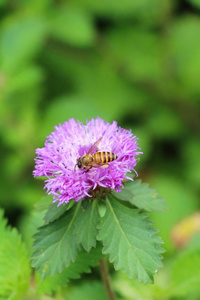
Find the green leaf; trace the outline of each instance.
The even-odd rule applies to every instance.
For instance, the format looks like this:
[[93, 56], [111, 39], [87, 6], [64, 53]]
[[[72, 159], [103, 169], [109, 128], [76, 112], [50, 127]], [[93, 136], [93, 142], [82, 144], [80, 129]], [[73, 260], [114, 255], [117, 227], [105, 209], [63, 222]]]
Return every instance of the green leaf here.
[[49, 208], [50, 204], [51, 205], [53, 201], [53, 197], [52, 195], [48, 195], [43, 197], [42, 197], [41, 201], [37, 202], [39, 203], [36, 203], [35, 207], [35, 211], [38, 212], [44, 211], [42, 212], [46, 213], [46, 212]]
[[45, 224], [52, 222], [57, 219], [64, 214], [65, 211], [70, 209], [74, 203], [75, 202], [71, 201], [68, 203], [64, 203], [61, 205], [59, 207], [57, 202], [51, 204], [44, 217]]
[[180, 179], [172, 174], [168, 175], [166, 174], [164, 175], [160, 174], [156, 177], [151, 176], [151, 183], [156, 189], [160, 191], [167, 201], [167, 205], [171, 208], [163, 213], [158, 213], [152, 212], [151, 215], [152, 220], [155, 222], [155, 226], [160, 229], [160, 234], [164, 240], [166, 252], [174, 252], [175, 246], [171, 238], [171, 232], [176, 224], [183, 218], [194, 212], [199, 209], [198, 202], [199, 200], [197, 195], [194, 190], [188, 185], [184, 185], [184, 181]]
[[21, 93], [27, 92], [27, 90], [38, 88], [38, 86], [43, 80], [43, 74], [42, 69], [33, 65], [29, 64], [29, 65], [24, 67], [19, 71], [18, 71], [16, 76], [13, 76], [6, 87], [7, 88], [7, 92], [12, 93], [18, 92], [17, 93], [23, 92]]
[[137, 181], [127, 183], [124, 188], [120, 193], [114, 193], [115, 197], [119, 199], [124, 201], [128, 201], [132, 204], [136, 206], [141, 209], [144, 209], [148, 211], [162, 211], [166, 209], [167, 209], [167, 207], [164, 199], [158, 196], [157, 192], [153, 189], [149, 188], [148, 184], [140, 182], [142, 181], [140, 180], [135, 180]]
[[200, 0], [188, 0], [189, 3], [190, 1], [190, 3], [198, 8], [200, 8]]
[[95, 267], [98, 263], [98, 260], [102, 258], [103, 257], [102, 250], [102, 246], [98, 243], [97, 248], [92, 248], [90, 252], [88, 253], [83, 250], [79, 252], [78, 252], [76, 260], [73, 264], [72, 262], [69, 267], [64, 269], [61, 273], [57, 273], [56, 275], [45, 278], [43, 281], [38, 280], [37, 289], [41, 294], [47, 293], [51, 294], [52, 292], [57, 290], [59, 286], [66, 286], [69, 280], [72, 279], [76, 279], [80, 278], [81, 273], [90, 273], [91, 271], [91, 267]]
[[146, 214], [141, 213], [137, 210], [126, 207], [117, 201], [112, 195], [108, 195], [106, 202], [107, 206], [107, 210], [105, 215], [102, 220], [98, 237], [98, 239], [103, 241], [104, 248], [103, 249], [103, 253], [110, 254], [110, 261], [114, 263], [115, 270], [121, 269], [126, 272], [129, 278], [134, 278], [144, 283], [153, 282], [153, 276], [157, 271], [158, 268], [162, 266], [161, 257], [160, 253], [164, 251], [159, 245], [163, 242], [159, 237], [155, 236], [156, 230], [152, 227], [152, 223], [146, 219]]
[[74, 8], [71, 6], [66, 6], [64, 5], [58, 9], [54, 10], [52, 18], [50, 20], [50, 24], [51, 32], [55, 38], [59, 38], [62, 42], [66, 42], [74, 46], [81, 47], [86, 47], [90, 46], [94, 43], [95, 39], [95, 32], [91, 16], [84, 10], [80, 10], [78, 7]]
[[76, 204], [71, 209], [67, 211], [58, 219], [50, 223], [39, 228], [38, 233], [34, 236], [36, 240], [33, 245], [35, 251], [32, 256], [32, 264], [41, 274], [41, 278], [44, 278], [49, 275], [53, 275], [63, 270], [64, 266], [69, 266], [71, 262], [74, 262], [76, 258], [78, 245], [75, 237], [73, 234], [74, 229], [74, 225], [79, 208], [81, 204], [81, 200]]
[[188, 183], [190, 182], [192, 185], [197, 187], [197, 189], [199, 188], [200, 176], [200, 172], [196, 172], [196, 170], [200, 170], [200, 158], [199, 154], [200, 144], [200, 139], [197, 137], [193, 137], [189, 139], [185, 142], [182, 152], [183, 150], [183, 155], [184, 167], [183, 172], [184, 170], [185, 177]]
[[171, 24], [170, 32], [171, 32], [168, 43], [168, 46], [174, 61], [175, 70], [178, 81], [182, 90], [182, 94], [186, 97], [190, 97], [190, 102], [197, 101], [195, 96], [199, 90], [199, 83], [198, 79], [200, 75], [200, 62], [199, 58], [200, 46], [200, 33], [199, 29], [200, 25], [200, 21], [198, 17], [187, 14], [180, 18], [176, 18], [175, 22]]
[[180, 254], [179, 255], [174, 261], [174, 263], [172, 267], [172, 274], [171, 293], [174, 297], [175, 296], [183, 297], [196, 292], [199, 296], [200, 288], [199, 284], [200, 280], [200, 248], [197, 250], [193, 251], [189, 251], [187, 250]]
[[75, 233], [77, 236], [77, 242], [82, 244], [85, 250], [88, 252], [92, 249], [91, 248], [96, 246], [97, 226], [99, 224], [99, 220], [100, 218], [97, 203], [97, 199], [91, 201], [87, 201], [87, 203], [82, 203], [85, 204], [85, 207], [81, 206], [78, 212], [77, 218], [77, 222], [75, 224]]
[[[111, 46], [112, 52], [114, 54], [118, 57], [118, 62], [126, 65], [126, 69], [124, 70], [129, 78], [133, 78], [138, 81], [143, 80], [159, 80], [159, 77], [161, 77], [163, 71], [161, 58], [159, 54], [161, 44], [158, 44], [158, 35], [149, 30], [146, 30], [144, 26], [138, 26], [137, 28], [130, 25], [124, 25], [116, 29], [115, 27], [108, 31], [107, 37]], [[148, 48], [148, 54], [146, 49]], [[137, 47], [134, 46], [137, 44]]]
[[14, 300], [15, 299], [22, 299], [27, 290], [29, 286], [30, 274], [30, 270], [29, 261], [26, 250], [24, 245], [21, 241], [21, 239], [16, 229], [12, 229], [6, 226], [6, 221], [3, 217], [3, 213], [0, 209], [0, 299]]
[[78, 288], [76, 287], [69, 292], [67, 299], [70, 300], [103, 300], [101, 299], [107, 300], [108, 298], [106, 294], [105, 289], [102, 283], [103, 282], [92, 281], [91, 282], [87, 282], [80, 285], [79, 286]]
[[44, 211], [33, 211], [30, 213], [26, 214], [25, 213], [23, 217], [21, 217], [18, 225], [19, 226], [19, 230], [22, 236], [22, 238], [26, 246], [26, 248], [28, 252], [29, 258], [33, 252], [33, 247], [32, 249], [33, 241], [34, 241], [33, 236], [37, 231], [38, 227], [43, 226], [44, 224], [43, 217], [44, 219]]
[[[134, 18], [141, 20], [142, 24], [146, 22], [151, 23], [156, 21], [156, 22], [160, 21], [160, 18], [163, 14], [166, 8], [166, 4], [164, 1], [161, 6], [159, 0], [133, 0], [135, 1], [130, 0], [126, 0], [125, 4], [120, 0], [110, 1], [104, 0], [100, 1], [82, 0], [74, 0], [73, 2], [77, 3], [83, 7], [83, 8], [93, 12], [93, 14], [99, 16], [108, 18], [121, 21], [122, 21], [124, 17], [126, 21]], [[125, 22], [121, 22], [121, 24]]]
[[162, 103], [158, 106], [158, 111], [157, 113], [154, 111], [148, 121], [148, 127], [152, 137], [156, 140], [158, 139], [162, 140], [166, 139], [175, 139], [185, 131], [185, 125], [183, 121], [177, 113], [172, 109], [166, 106], [164, 108]]
[[38, 17], [25, 17], [21, 15], [17, 17], [11, 18], [4, 23], [0, 41], [0, 55], [2, 62], [2, 69], [8, 71], [14, 71], [19, 68], [23, 65], [29, 60], [34, 57], [44, 43], [44, 37], [46, 33], [46, 27], [44, 21]]
[[[45, 137], [55, 124], [61, 123], [65, 121], [67, 119], [65, 118], [70, 118], [74, 117], [74, 118], [82, 121], [83, 123], [86, 118], [88, 118], [89, 119], [98, 115], [96, 106], [93, 102], [88, 100], [89, 96], [85, 97], [82, 93], [81, 95], [76, 94], [74, 95], [67, 95], [57, 98], [51, 103], [50, 102], [44, 117], [44, 123], [40, 133], [41, 135], [41, 139], [44, 139]], [[59, 62], [63, 64], [63, 61], [61, 60], [54, 65], [55, 69]], [[77, 107], [78, 105], [79, 109], [77, 111]], [[51, 55], [50, 58], [52, 60]], [[85, 74], [82, 76], [86, 76]], [[102, 111], [103, 113], [103, 108]]]

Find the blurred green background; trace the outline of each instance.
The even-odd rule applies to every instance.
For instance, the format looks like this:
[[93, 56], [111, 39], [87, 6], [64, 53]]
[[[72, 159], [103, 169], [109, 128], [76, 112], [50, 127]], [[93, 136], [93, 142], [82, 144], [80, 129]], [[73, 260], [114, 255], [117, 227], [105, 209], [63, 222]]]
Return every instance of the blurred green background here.
[[139, 138], [139, 145], [144, 153], [137, 168], [140, 178], [158, 190], [160, 195], [166, 198], [169, 210], [164, 213], [151, 215], [163, 238], [168, 255], [173, 254], [176, 246], [171, 237], [171, 231], [176, 223], [199, 209], [200, 181], [200, 20], [200, 0], [177, 1], [162, 0], [95, 0], [54, 1], [50, 0], [24, 0], [6, 1], [0, 0], [0, 166], [1, 170], [0, 191], [0, 206], [5, 209], [5, 214], [12, 226], [19, 226], [44, 194], [42, 182], [33, 179], [32, 174], [34, 167], [35, 148], [43, 146], [46, 136], [52, 131], [54, 126], [73, 117], [82, 121], [99, 116], [109, 122], [117, 120], [119, 125], [133, 131]]

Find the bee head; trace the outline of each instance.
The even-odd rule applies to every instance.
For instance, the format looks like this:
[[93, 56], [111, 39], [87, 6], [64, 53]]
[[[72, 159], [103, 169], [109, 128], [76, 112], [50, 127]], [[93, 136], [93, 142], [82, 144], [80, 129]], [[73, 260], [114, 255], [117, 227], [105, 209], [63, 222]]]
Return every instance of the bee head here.
[[77, 160], [77, 164], [78, 168], [81, 168], [82, 167], [81, 158], [80, 158], [78, 159]]
[[76, 170], [76, 166], [78, 166], [78, 168], [81, 168], [82, 167], [81, 158], [77, 159], [77, 162], [74, 167], [74, 172]]

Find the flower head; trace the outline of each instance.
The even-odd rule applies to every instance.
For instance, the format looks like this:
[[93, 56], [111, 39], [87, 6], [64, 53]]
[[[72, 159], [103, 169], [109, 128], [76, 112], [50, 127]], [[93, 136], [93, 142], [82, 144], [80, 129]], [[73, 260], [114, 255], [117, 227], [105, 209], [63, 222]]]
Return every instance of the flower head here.
[[[59, 204], [66, 203], [72, 200], [77, 201], [86, 197], [92, 197], [91, 194], [92, 191], [101, 187], [110, 189], [119, 192], [121, 187], [123, 187], [123, 179], [130, 179], [126, 174], [134, 169], [137, 163], [136, 156], [140, 154], [136, 136], [129, 130], [124, 129], [118, 126], [116, 120], [111, 124], [103, 122], [104, 120], [97, 118], [86, 122], [86, 126], [81, 122], [70, 119], [59, 126], [55, 126], [55, 130], [47, 137], [44, 147], [35, 149], [37, 156], [35, 160], [36, 164], [34, 172], [34, 176], [46, 176], [45, 184], [44, 188], [46, 189], [48, 194], [52, 194], [54, 198], [54, 202], [59, 200]], [[88, 170], [83, 168], [76, 167], [77, 159], [87, 154], [91, 146], [100, 138], [97, 151], [112, 152], [118, 157], [111, 162], [102, 165], [97, 165]]]

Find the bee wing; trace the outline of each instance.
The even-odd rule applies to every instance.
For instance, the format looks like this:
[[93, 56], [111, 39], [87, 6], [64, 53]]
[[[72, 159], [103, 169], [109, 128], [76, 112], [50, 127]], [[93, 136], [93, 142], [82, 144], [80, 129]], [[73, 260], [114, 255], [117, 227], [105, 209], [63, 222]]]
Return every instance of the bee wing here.
[[101, 136], [91, 147], [87, 153], [88, 154], [97, 152], [99, 143], [101, 142], [102, 138]]

